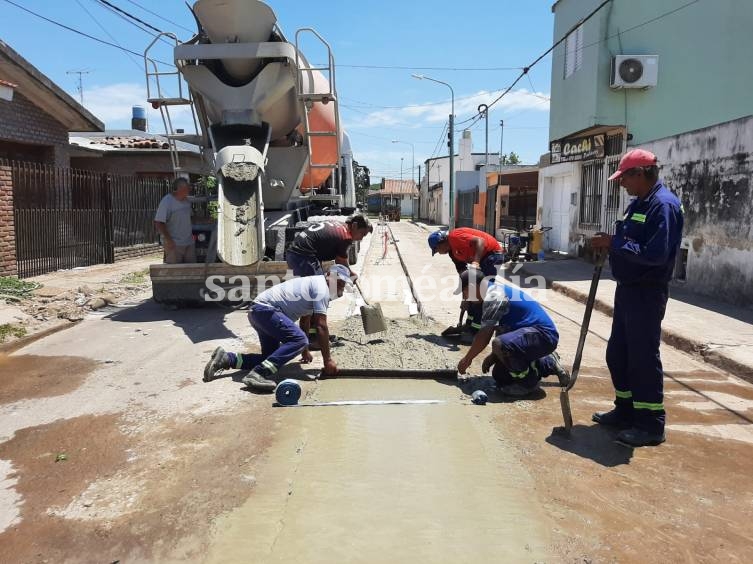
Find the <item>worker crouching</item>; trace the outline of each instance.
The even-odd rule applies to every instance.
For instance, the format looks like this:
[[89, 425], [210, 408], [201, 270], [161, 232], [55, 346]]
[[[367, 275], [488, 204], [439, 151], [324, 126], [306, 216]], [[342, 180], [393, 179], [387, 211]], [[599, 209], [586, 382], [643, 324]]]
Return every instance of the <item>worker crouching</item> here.
[[[523, 290], [495, 280], [486, 280], [479, 271], [472, 269], [461, 274], [464, 298], [471, 301], [482, 300], [481, 327], [465, 357], [458, 363], [458, 373], [465, 374], [473, 360], [492, 342], [492, 351], [483, 361], [482, 370], [485, 374], [490, 371], [503, 395], [518, 398], [526, 397], [539, 391], [541, 378], [557, 374], [560, 386], [568, 386], [570, 375], [560, 362], [559, 357], [555, 351], [558, 345], [559, 335], [554, 323], [538, 302]], [[492, 340], [496, 329], [500, 334]]]
[[350, 281], [348, 268], [342, 265], [333, 265], [326, 276], [320, 275], [296, 278], [278, 284], [258, 295], [249, 307], [249, 321], [258, 334], [261, 347], [261, 354], [250, 354], [227, 352], [220, 346], [215, 350], [205, 368], [203, 380], [207, 382], [216, 378], [219, 371], [231, 369], [251, 370], [242, 380], [248, 387], [259, 391], [270, 392], [276, 388], [275, 377], [280, 368], [301, 353], [301, 363], [309, 363], [313, 361], [307, 336], [308, 322], [300, 328], [295, 322], [300, 318], [309, 318], [316, 328], [324, 365], [323, 372], [328, 375], [336, 375], [337, 367], [331, 356], [329, 345], [329, 333], [326, 314], [330, 300], [341, 297], [345, 287]]

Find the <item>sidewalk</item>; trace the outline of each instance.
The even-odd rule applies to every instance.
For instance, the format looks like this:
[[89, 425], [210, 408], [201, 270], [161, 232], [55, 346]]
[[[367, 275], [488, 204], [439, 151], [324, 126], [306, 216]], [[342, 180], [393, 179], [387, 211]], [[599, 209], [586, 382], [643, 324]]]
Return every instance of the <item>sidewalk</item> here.
[[[663, 342], [686, 352], [700, 355], [707, 362], [753, 382], [753, 310], [732, 305], [694, 294], [680, 287], [672, 286], [666, 314], [663, 324]], [[587, 300], [593, 273], [593, 265], [582, 260], [569, 258], [556, 258], [542, 262], [531, 262], [522, 264], [518, 274], [543, 276], [551, 288], [583, 303]], [[597, 292], [595, 308], [611, 316], [616, 283], [605, 265]]]

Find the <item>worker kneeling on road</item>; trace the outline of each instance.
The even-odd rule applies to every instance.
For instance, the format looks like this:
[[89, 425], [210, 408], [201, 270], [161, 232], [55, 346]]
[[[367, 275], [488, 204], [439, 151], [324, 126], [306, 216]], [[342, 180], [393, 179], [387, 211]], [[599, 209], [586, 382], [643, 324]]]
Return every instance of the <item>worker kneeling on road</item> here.
[[557, 375], [560, 385], [564, 387], [569, 383], [570, 375], [562, 365], [556, 352], [559, 335], [554, 323], [538, 302], [523, 290], [495, 280], [485, 280], [477, 270], [470, 270], [461, 275], [464, 298], [471, 300], [482, 300], [482, 310], [481, 327], [465, 357], [458, 363], [458, 373], [465, 374], [471, 363], [488, 345], [497, 329], [501, 330], [501, 334], [495, 338], [492, 344], [492, 351], [483, 362], [482, 369], [485, 374], [490, 370], [502, 393], [512, 397], [525, 397], [539, 390], [540, 379], [552, 375]]
[[506, 262], [506, 257], [499, 242], [492, 236], [482, 231], [470, 228], [458, 228], [450, 231], [438, 230], [429, 235], [428, 242], [433, 254], [448, 254], [455, 264], [458, 275], [466, 270], [468, 264], [476, 268], [480, 268], [485, 276], [496, 276], [499, 266]]
[[331, 356], [329, 346], [329, 334], [326, 315], [330, 300], [342, 296], [346, 284], [350, 283], [349, 271], [344, 265], [333, 265], [326, 276], [319, 275], [292, 279], [276, 285], [258, 295], [251, 304], [249, 314], [250, 323], [258, 334], [262, 350], [261, 354], [247, 354], [227, 352], [221, 347], [216, 348], [205, 368], [203, 380], [207, 382], [215, 378], [218, 371], [230, 369], [251, 370], [242, 380], [245, 385], [260, 391], [273, 391], [277, 385], [272, 379], [280, 368], [300, 353], [302, 363], [311, 363], [313, 358], [308, 348], [308, 341], [305, 330], [309, 327], [299, 328], [294, 321], [308, 315], [318, 330], [319, 342], [324, 363], [324, 373], [330, 375], [337, 374], [337, 367]]

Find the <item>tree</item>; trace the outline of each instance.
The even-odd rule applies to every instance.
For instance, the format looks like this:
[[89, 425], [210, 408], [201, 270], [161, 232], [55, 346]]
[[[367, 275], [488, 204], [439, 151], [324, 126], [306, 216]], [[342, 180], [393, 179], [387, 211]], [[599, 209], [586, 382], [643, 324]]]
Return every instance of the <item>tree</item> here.
[[514, 152], [510, 152], [509, 155], [502, 154], [502, 165], [516, 165], [521, 163], [520, 157]]
[[360, 205], [365, 205], [370, 184], [370, 172], [367, 166], [360, 165], [357, 161], [353, 160], [353, 165], [355, 182], [356, 200]]

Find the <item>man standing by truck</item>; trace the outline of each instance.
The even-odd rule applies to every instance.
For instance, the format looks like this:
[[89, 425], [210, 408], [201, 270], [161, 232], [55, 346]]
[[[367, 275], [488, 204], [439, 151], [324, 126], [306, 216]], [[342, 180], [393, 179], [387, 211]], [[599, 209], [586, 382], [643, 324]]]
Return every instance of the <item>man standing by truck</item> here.
[[155, 214], [154, 223], [156, 230], [160, 233], [164, 249], [164, 264], [196, 263], [195, 246], [192, 233], [192, 206], [188, 198], [191, 188], [189, 181], [185, 178], [176, 178], [172, 184], [172, 192], [163, 197]]
[[304, 364], [314, 360], [308, 348], [308, 341], [305, 331], [309, 326], [298, 327], [295, 322], [299, 318], [308, 317], [318, 330], [319, 342], [324, 363], [324, 374], [331, 375], [337, 374], [337, 367], [330, 354], [327, 311], [330, 300], [342, 296], [345, 286], [350, 280], [348, 269], [342, 265], [333, 265], [326, 276], [318, 275], [291, 279], [276, 285], [258, 295], [253, 301], [249, 309], [249, 321], [258, 334], [261, 346], [261, 354], [250, 354], [227, 352], [221, 347], [216, 348], [205, 368], [203, 380], [207, 382], [213, 380], [219, 371], [228, 369], [251, 370], [242, 382], [249, 387], [260, 391], [271, 392], [277, 387], [273, 378], [279, 369], [300, 353]]

